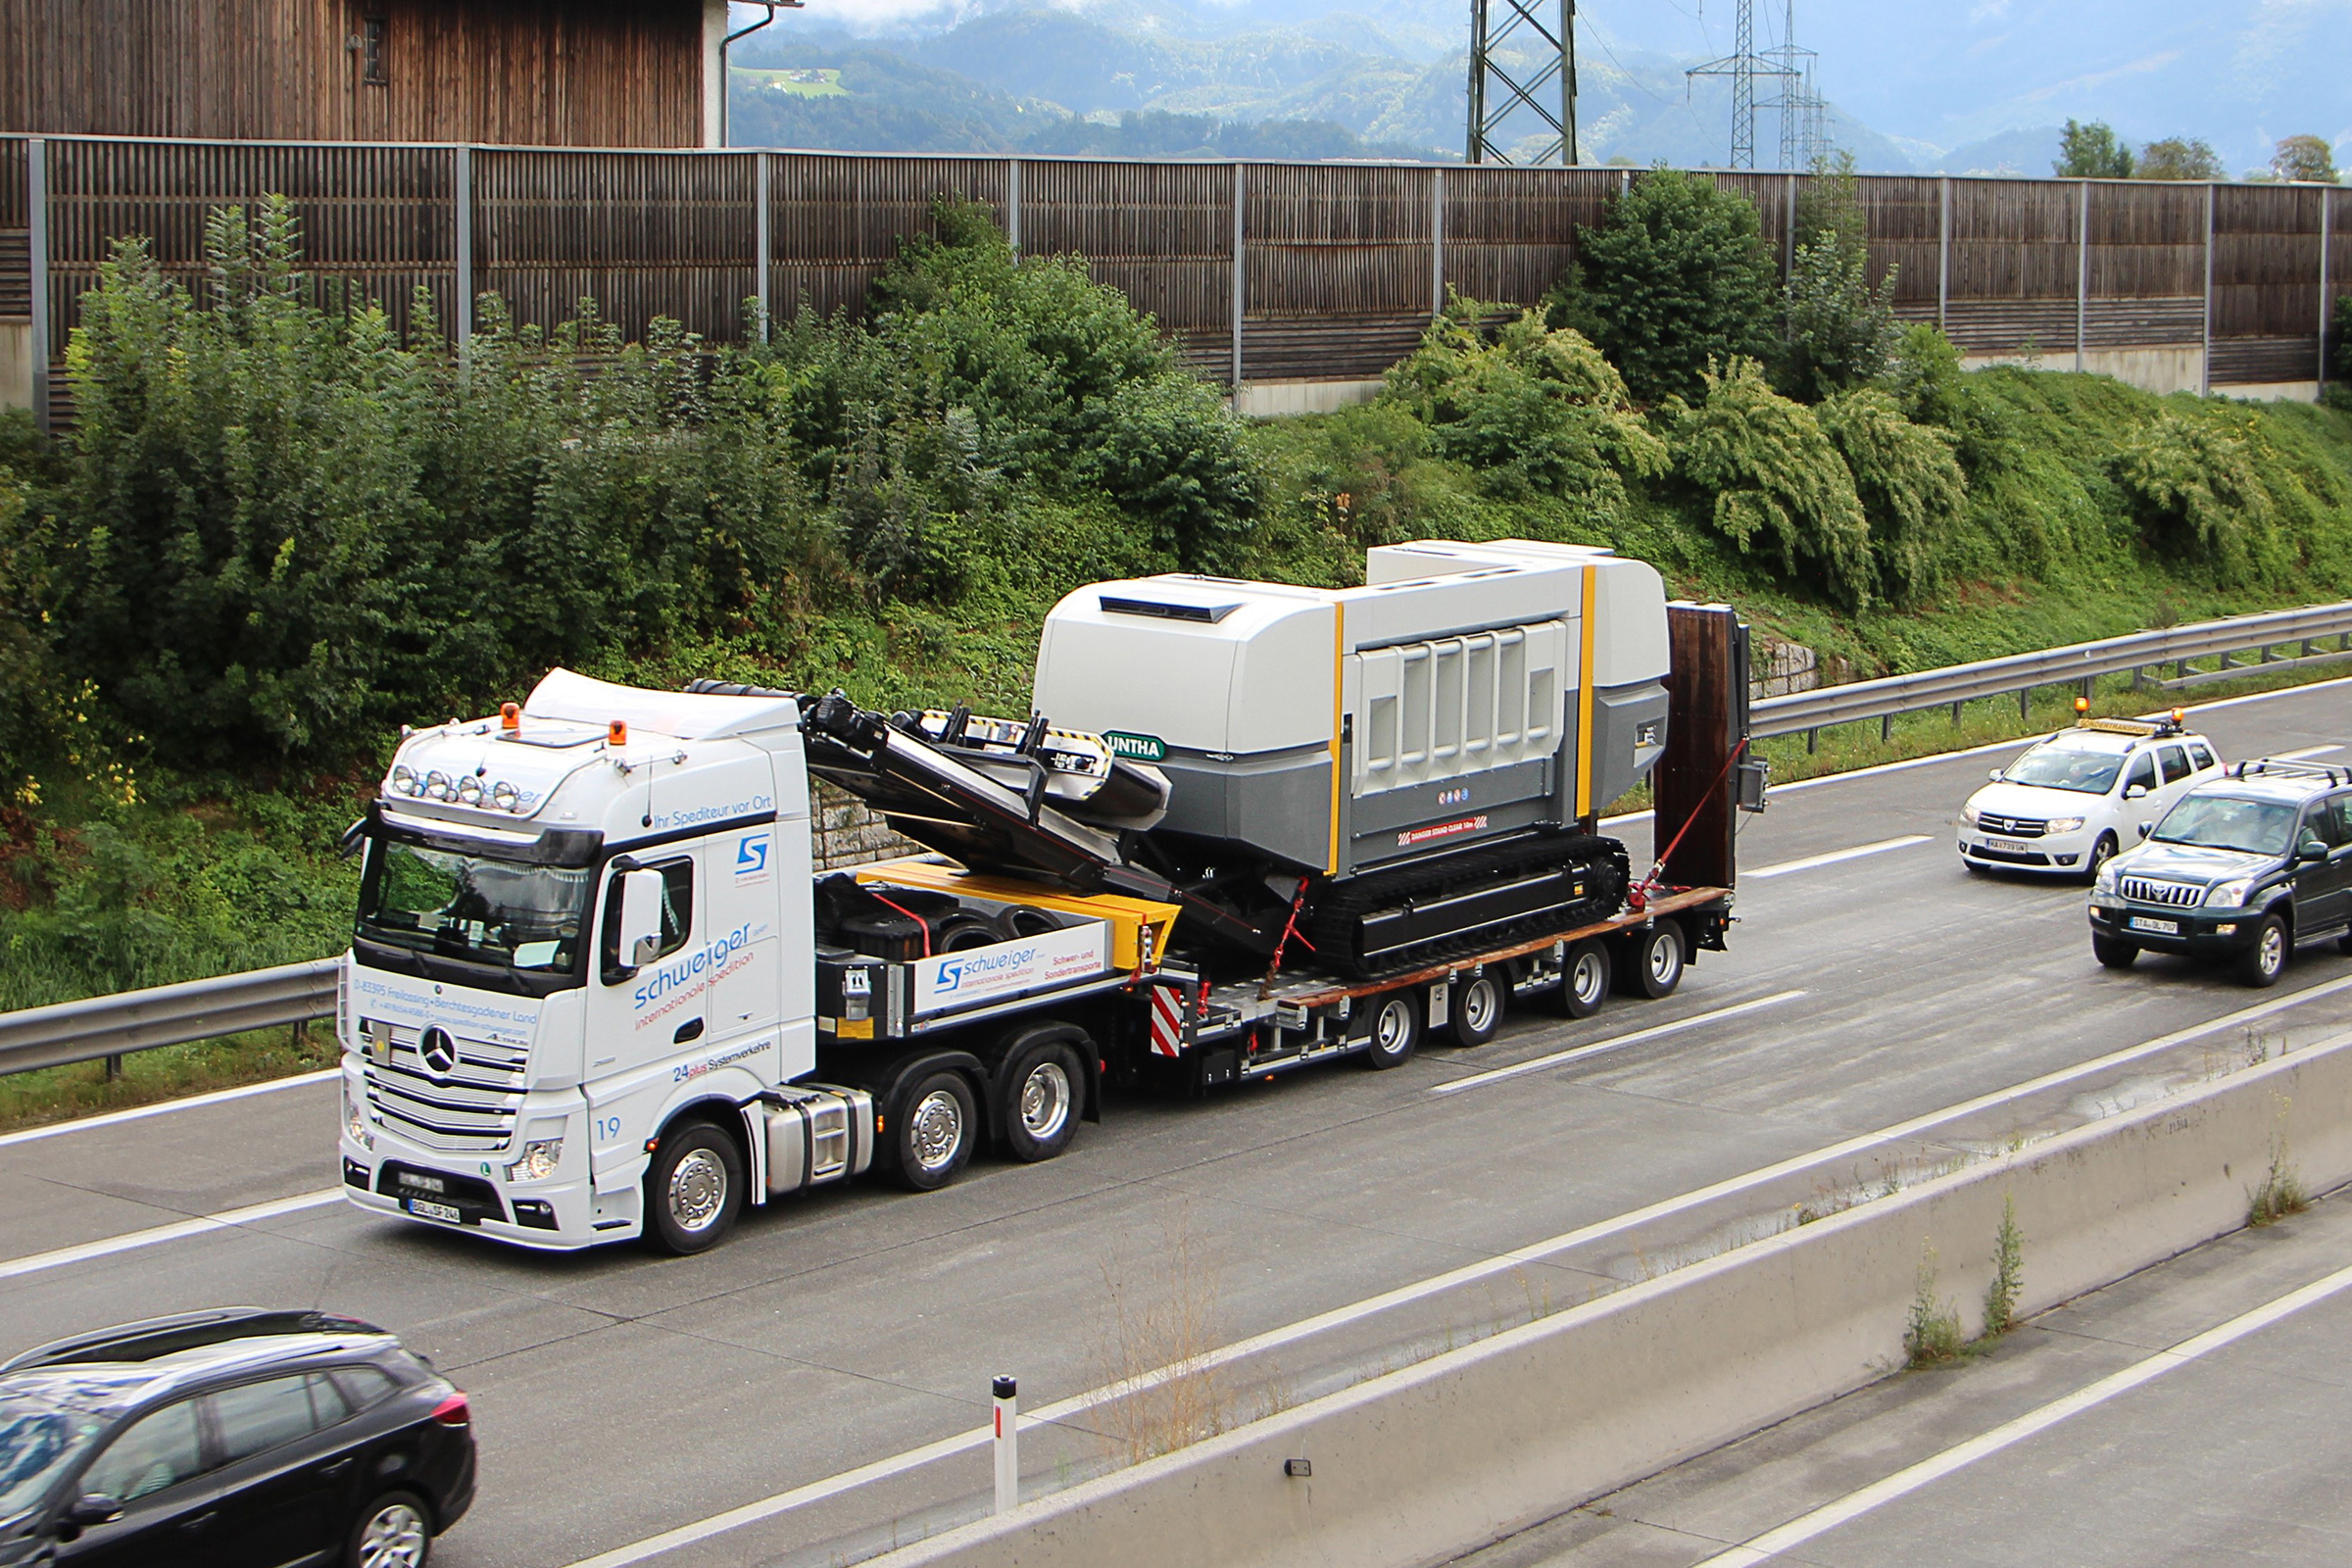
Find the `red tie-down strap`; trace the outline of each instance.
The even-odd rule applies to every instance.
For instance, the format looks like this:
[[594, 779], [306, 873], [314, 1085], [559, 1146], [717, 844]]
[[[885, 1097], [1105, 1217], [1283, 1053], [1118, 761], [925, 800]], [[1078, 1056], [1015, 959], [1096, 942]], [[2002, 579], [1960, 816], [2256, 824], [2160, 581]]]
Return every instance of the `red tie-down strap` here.
[[1643, 910], [1650, 896], [1660, 890], [1660, 878], [1673, 854], [1740, 758], [1748, 746], [1750, 737], [1743, 735], [1728, 754], [1724, 763], [1713, 781], [1653, 865], [1648, 875], [1628, 894], [1628, 906], [1637, 913]]

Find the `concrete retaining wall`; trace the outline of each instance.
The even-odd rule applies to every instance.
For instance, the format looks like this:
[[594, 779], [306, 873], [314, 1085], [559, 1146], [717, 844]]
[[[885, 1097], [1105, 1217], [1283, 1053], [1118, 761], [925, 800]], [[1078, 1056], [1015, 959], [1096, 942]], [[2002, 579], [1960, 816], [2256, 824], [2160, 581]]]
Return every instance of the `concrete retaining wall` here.
[[[2112, 1118], [1593, 1301], [889, 1555], [890, 1567], [1153, 1568], [1215, 1563], [1221, 1568], [1412, 1568], [1440, 1561], [1868, 1383], [1901, 1362], [1903, 1330], [1925, 1247], [1940, 1259], [1938, 1294], [1954, 1298], [1971, 1332], [1977, 1328], [2006, 1197], [2025, 1235], [2023, 1311], [2040, 1310], [2240, 1226], [2280, 1135], [2313, 1191], [2352, 1180], [2352, 1035], [2121, 1117]], [[1312, 1479], [1286, 1478], [1285, 1459], [1310, 1459]]]

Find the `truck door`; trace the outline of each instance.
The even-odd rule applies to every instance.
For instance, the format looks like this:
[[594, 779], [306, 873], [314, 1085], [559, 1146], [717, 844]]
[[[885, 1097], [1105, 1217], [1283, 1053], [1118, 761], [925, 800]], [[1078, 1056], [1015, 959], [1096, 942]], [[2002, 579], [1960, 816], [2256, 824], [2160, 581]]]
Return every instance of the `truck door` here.
[[699, 847], [646, 852], [638, 863], [663, 875], [662, 939], [659, 956], [649, 963], [631, 967], [618, 961], [619, 886], [616, 873], [608, 869], [598, 897], [596, 934], [586, 1002], [586, 1092], [594, 1114], [593, 1162], [602, 1167], [642, 1157], [642, 1146], [671, 1083], [671, 1061], [706, 1030], [710, 966], [696, 939], [708, 924], [697, 916], [702, 883]]
[[726, 951], [714, 976], [707, 1016], [713, 1051], [756, 1069], [762, 1039], [774, 1035], [781, 1015], [782, 941], [777, 919], [779, 875], [778, 823], [767, 823], [726, 834], [711, 845], [711, 872], [706, 898], [710, 921], [709, 943]]

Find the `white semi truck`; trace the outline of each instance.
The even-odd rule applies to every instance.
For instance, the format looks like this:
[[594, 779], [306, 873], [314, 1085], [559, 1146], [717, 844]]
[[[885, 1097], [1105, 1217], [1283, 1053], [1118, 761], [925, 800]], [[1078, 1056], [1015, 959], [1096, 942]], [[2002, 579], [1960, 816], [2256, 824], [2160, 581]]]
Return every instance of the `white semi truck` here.
[[[357, 923], [339, 987], [345, 1193], [363, 1207], [547, 1249], [635, 1238], [679, 1253], [713, 1245], [749, 1204], [876, 1169], [918, 1191], [948, 1183], [980, 1147], [1031, 1162], [1060, 1153], [1114, 1081], [1194, 1093], [1345, 1054], [1393, 1067], [1428, 1034], [1483, 1045], [1515, 999], [1585, 1016], [1612, 990], [1662, 996], [1730, 924], [1734, 805], [1761, 806], [1761, 773], [1744, 762], [1745, 631], [1723, 607], [1669, 607], [1650, 567], [1597, 551], [1511, 541], [1479, 547], [1429, 542], [1372, 552], [1365, 588], [1328, 592], [1181, 575], [1087, 587], [1048, 617], [1035, 690], [1049, 720], [863, 711], [846, 699], [698, 682], [684, 693], [640, 691], [559, 670], [498, 715], [409, 732], [352, 842], [366, 852]], [[935, 852], [821, 877], [812, 872], [811, 775], [837, 781]], [[1638, 882], [1596, 810], [1653, 772], [1660, 799], [1657, 866]]]

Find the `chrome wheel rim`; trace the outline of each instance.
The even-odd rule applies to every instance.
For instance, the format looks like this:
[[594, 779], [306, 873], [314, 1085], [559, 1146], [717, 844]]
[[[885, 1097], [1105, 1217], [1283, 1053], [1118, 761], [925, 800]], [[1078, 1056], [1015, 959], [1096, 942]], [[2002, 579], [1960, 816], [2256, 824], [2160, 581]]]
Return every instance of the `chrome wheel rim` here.
[[712, 1152], [699, 1148], [689, 1151], [673, 1168], [668, 1184], [668, 1206], [671, 1218], [683, 1230], [694, 1234], [707, 1229], [718, 1219], [727, 1199], [727, 1179], [724, 1165]]
[[1020, 1100], [1020, 1115], [1024, 1128], [1032, 1138], [1047, 1142], [1058, 1134], [1067, 1121], [1072, 1101], [1070, 1080], [1062, 1064], [1055, 1059], [1037, 1063], [1023, 1082]]
[[1647, 948], [1647, 960], [1650, 976], [1654, 981], [1663, 982], [1675, 975], [1680, 966], [1680, 951], [1675, 939], [1669, 935], [1661, 933], [1651, 940]]
[[2283, 931], [2275, 925], [2266, 928], [2260, 940], [2258, 957], [2262, 972], [2267, 975], [2278, 972], [2283, 965], [2285, 946]]
[[1587, 952], [1578, 957], [1572, 969], [1570, 982], [1575, 999], [1581, 1004], [1592, 1004], [1599, 998], [1602, 988], [1602, 964], [1598, 953]]
[[2109, 839], [2102, 837], [2093, 847], [2087, 868], [2094, 877], [2116, 852], [2114, 845]]
[[1461, 1000], [1461, 1015], [1463, 1027], [1472, 1034], [1484, 1034], [1494, 1025], [1496, 1005], [1496, 999], [1493, 981], [1481, 977], [1465, 988]]
[[937, 1172], [951, 1165], [963, 1138], [963, 1110], [956, 1096], [942, 1088], [926, 1095], [917, 1104], [909, 1120], [909, 1140], [913, 1156], [918, 1166], [926, 1172]]
[[1374, 1042], [1383, 1054], [1394, 1054], [1402, 1048], [1410, 1033], [1410, 1004], [1398, 999], [1392, 999], [1383, 1004], [1376, 1020]]
[[358, 1556], [362, 1568], [419, 1568], [425, 1560], [427, 1536], [421, 1514], [410, 1503], [396, 1501], [379, 1508], [368, 1521], [361, 1538]]

